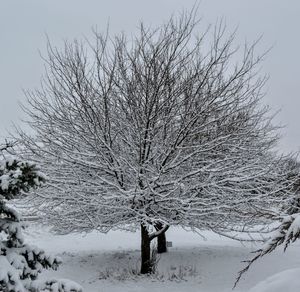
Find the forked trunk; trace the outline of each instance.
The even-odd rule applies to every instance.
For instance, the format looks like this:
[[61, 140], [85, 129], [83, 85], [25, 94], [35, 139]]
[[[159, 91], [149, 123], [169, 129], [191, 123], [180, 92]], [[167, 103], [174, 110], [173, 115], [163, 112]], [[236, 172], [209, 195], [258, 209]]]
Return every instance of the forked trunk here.
[[159, 254], [167, 252], [167, 245], [166, 236], [165, 232], [161, 234], [157, 237], [157, 253], [159, 253]]
[[[167, 245], [166, 236], [165, 232], [164, 232], [159, 235], [158, 234], [157, 241], [157, 253], [163, 253], [167, 252]], [[163, 227], [164, 226], [160, 223], [157, 223], [155, 227], [157, 231], [161, 230]]]
[[141, 225], [141, 274], [147, 274], [151, 273], [152, 269], [151, 264], [151, 255], [150, 242], [149, 235], [147, 229], [144, 225]]

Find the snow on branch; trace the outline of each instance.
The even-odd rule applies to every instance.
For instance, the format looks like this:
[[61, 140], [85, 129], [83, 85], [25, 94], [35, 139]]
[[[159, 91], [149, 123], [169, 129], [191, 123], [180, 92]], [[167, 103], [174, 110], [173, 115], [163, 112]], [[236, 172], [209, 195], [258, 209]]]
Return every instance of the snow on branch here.
[[149, 234], [149, 239], [150, 241], [157, 237], [165, 232], [169, 229], [169, 225], [166, 225], [162, 227], [162, 228], [155, 232]]
[[225, 27], [217, 24], [210, 40], [207, 31], [200, 33], [198, 23], [192, 15], [185, 15], [176, 20], [172, 18], [169, 22], [156, 30], [146, 29], [145, 25], [141, 25], [136, 37], [131, 40], [124, 36], [108, 37], [100, 33], [94, 32], [94, 42], [67, 42], [62, 52], [48, 44], [47, 70], [41, 89], [26, 92], [28, 101], [24, 106], [33, 135], [19, 129], [15, 136], [18, 146], [17, 153], [25, 159], [29, 158], [40, 165], [48, 178], [48, 182], [34, 193], [28, 201], [45, 220], [61, 232], [98, 230], [104, 232], [117, 228], [135, 230], [143, 223], [153, 226], [159, 222], [169, 226], [176, 225], [201, 230], [217, 226], [215, 230], [224, 233], [237, 222], [242, 226], [269, 223], [271, 214], [287, 203], [293, 194], [294, 178], [290, 176], [294, 166], [287, 162], [291, 157], [278, 157], [273, 151], [278, 139], [277, 127], [273, 125], [270, 110], [261, 103], [266, 77], [258, 74], [261, 59], [264, 54], [256, 56], [256, 43], [244, 47], [243, 51], [236, 50], [233, 33], [226, 38]]
[[37, 277], [42, 270], [51, 268], [56, 270], [61, 263], [61, 259], [47, 254], [42, 249], [25, 243], [22, 231], [24, 224], [21, 217], [16, 210], [6, 205], [7, 201], [21, 196], [35, 188], [40, 187], [45, 181], [45, 177], [36, 165], [30, 162], [20, 160], [15, 158], [0, 160], [0, 259], [0, 291], [30, 292], [37, 291], [50, 291], [81, 292], [82, 288], [77, 284], [69, 284], [65, 281], [58, 281], [44, 282], [44, 287], [36, 286]]
[[281, 218], [281, 222], [274, 233], [271, 236], [271, 237], [265, 244], [262, 248], [254, 252], [256, 255], [252, 259], [244, 261], [247, 265], [239, 272], [234, 287], [237, 285], [243, 274], [247, 272], [253, 263], [260, 258], [274, 251], [279, 245], [284, 245], [284, 252], [291, 243], [299, 239], [300, 235], [300, 213], [295, 213], [297, 214], [287, 215]]

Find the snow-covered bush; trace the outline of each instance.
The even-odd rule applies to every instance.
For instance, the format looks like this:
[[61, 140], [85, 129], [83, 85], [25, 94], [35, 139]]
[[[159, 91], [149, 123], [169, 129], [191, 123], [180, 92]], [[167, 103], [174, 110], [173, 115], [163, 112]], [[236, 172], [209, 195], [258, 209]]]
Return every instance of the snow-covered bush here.
[[60, 258], [48, 255], [40, 248], [26, 244], [22, 234], [22, 229], [25, 227], [18, 213], [12, 208], [7, 205], [7, 201], [18, 197], [31, 189], [39, 186], [45, 181], [45, 177], [34, 164], [12, 158], [13, 159], [3, 159], [0, 163], [0, 291], [9, 292], [26, 292], [49, 291], [53, 292], [82, 291], [81, 287], [77, 284], [67, 280], [54, 280], [43, 282], [36, 280], [40, 272], [44, 269], [52, 268], [56, 270], [61, 262]]

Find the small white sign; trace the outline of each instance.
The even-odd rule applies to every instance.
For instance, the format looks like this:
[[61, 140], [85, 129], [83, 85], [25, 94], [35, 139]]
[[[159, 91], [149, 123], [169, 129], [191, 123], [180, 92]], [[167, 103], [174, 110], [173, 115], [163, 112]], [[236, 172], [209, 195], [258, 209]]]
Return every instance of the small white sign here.
[[172, 246], [172, 241], [167, 241], [166, 244], [167, 247], [172, 247], [173, 245]]

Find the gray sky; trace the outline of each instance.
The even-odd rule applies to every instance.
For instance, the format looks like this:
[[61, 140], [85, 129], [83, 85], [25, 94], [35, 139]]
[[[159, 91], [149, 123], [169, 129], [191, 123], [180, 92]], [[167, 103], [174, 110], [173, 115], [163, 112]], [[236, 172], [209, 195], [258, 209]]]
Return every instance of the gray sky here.
[[[195, 4], [195, 0], [17, 0], [0, 0], [0, 82], [1, 86], [0, 101], [0, 138], [4, 138], [13, 121], [18, 124], [18, 120], [24, 116], [18, 104], [24, 97], [22, 89], [31, 89], [39, 85], [39, 81], [43, 71], [43, 62], [40, 57], [38, 50], [44, 51], [47, 33], [54, 45], [62, 46], [62, 39], [71, 39], [85, 35], [89, 35], [91, 28], [96, 26], [100, 30], [105, 29], [109, 21], [111, 34], [123, 31], [130, 33], [135, 31], [138, 22], [142, 20], [149, 24], [157, 25], [168, 19], [170, 15], [190, 8]], [[203, 24], [214, 23], [217, 19], [224, 17], [230, 30], [239, 25], [238, 36], [238, 41], [242, 42], [246, 39], [252, 42], [263, 33], [264, 37], [260, 45], [262, 50], [275, 45], [263, 65], [263, 72], [270, 74], [265, 101], [275, 110], [281, 109], [275, 121], [287, 126], [282, 130], [283, 136], [280, 146], [283, 151], [296, 151], [300, 149], [300, 131], [297, 127], [300, 123], [300, 98], [299, 94], [300, 72], [300, 0], [202, 0], [199, 9], [199, 16], [203, 17]]]

